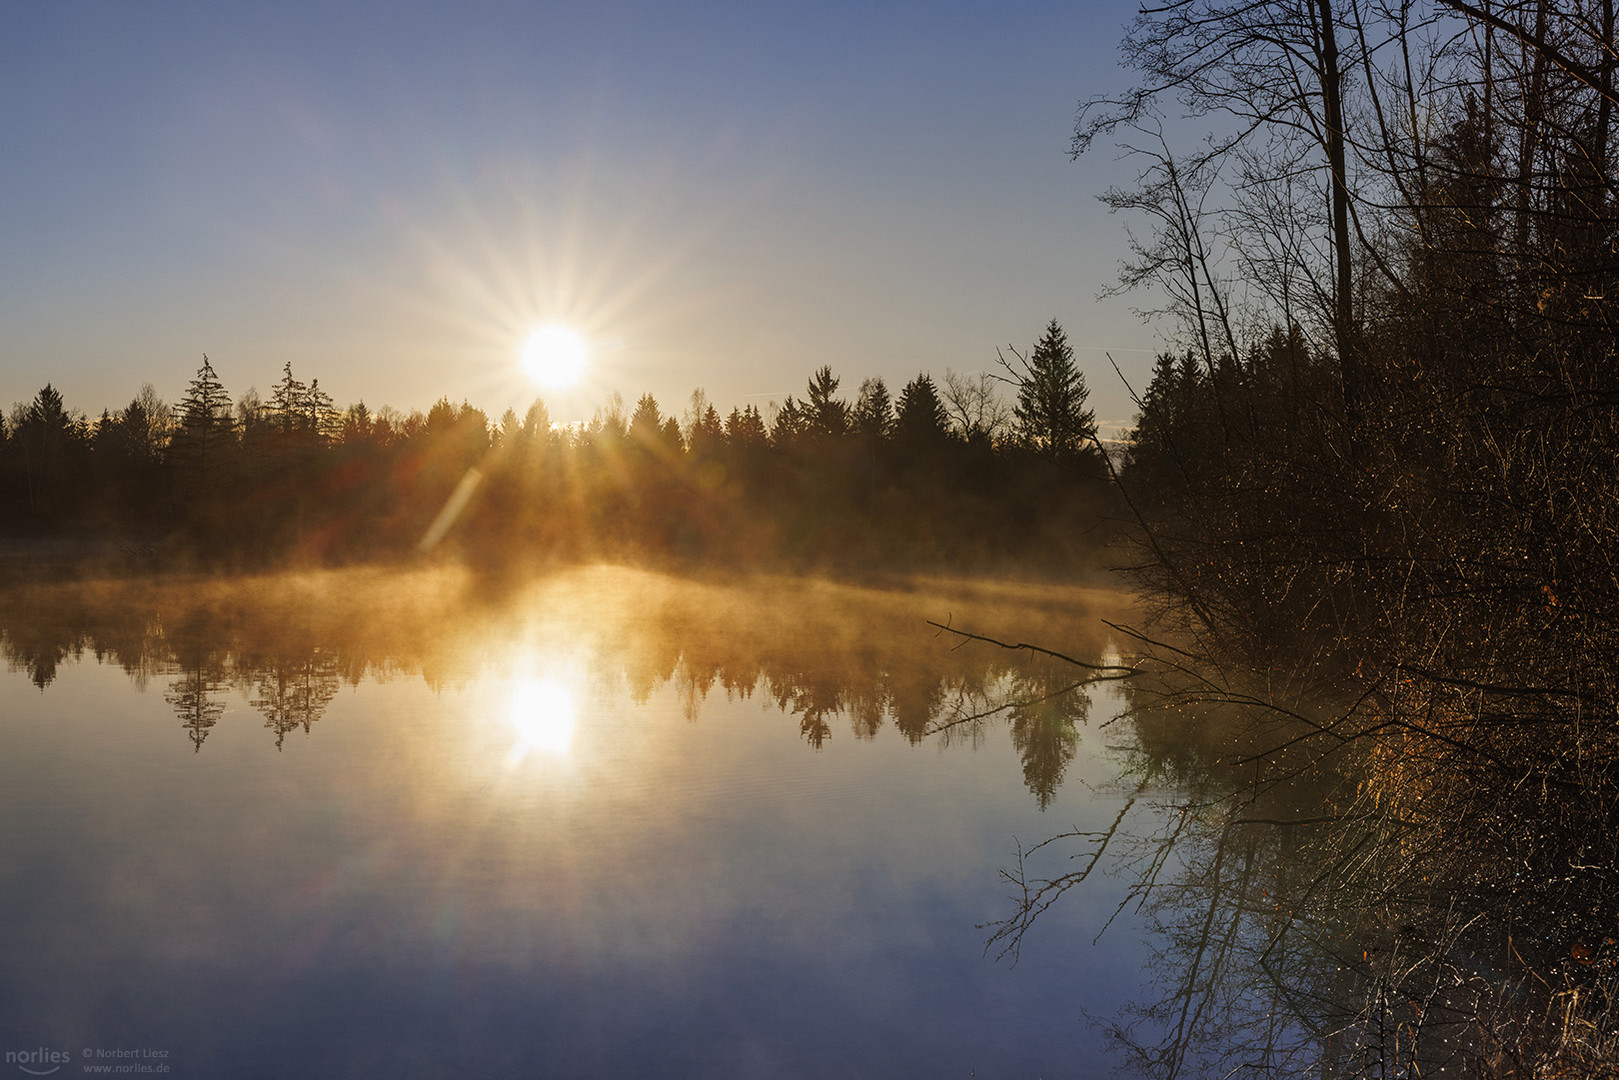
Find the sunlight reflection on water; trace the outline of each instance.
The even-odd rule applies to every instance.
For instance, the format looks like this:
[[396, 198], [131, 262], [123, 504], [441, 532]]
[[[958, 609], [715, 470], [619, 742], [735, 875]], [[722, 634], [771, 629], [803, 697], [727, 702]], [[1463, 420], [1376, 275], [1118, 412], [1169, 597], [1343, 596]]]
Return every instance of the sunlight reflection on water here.
[[516, 768], [534, 751], [557, 756], [567, 756], [571, 751], [577, 720], [577, 712], [572, 692], [568, 686], [554, 678], [518, 677], [510, 689], [508, 717], [517, 737], [505, 759], [507, 768]]
[[[924, 621], [952, 616], [976, 628], [1059, 641], [1090, 659], [1104, 650], [1113, 594], [967, 582], [887, 591], [797, 578], [716, 585], [618, 568], [589, 568], [475, 593], [450, 577], [352, 572], [172, 585], [158, 581], [39, 590], [0, 607], [0, 831], [0, 1036], [7, 1045], [93, 1038], [175, 1048], [191, 1076], [457, 1074], [471, 1045], [480, 1075], [937, 1076], [962, 1061], [1027, 1076], [1102, 1058], [1075, 1011], [1107, 1012], [1140, 961], [1124, 934], [1087, 944], [1121, 897], [1104, 883], [1049, 920], [1015, 975], [984, 956], [984, 925], [1007, 909], [1000, 871], [1017, 837], [1105, 827], [1121, 806], [1099, 728], [1123, 705], [1106, 690], [1058, 709], [1049, 700], [1072, 677], [996, 648], [955, 648]], [[339, 1018], [356, 1005], [376, 1020], [361, 1036]], [[269, 998], [307, 1003], [292, 1017], [259, 1008]]]

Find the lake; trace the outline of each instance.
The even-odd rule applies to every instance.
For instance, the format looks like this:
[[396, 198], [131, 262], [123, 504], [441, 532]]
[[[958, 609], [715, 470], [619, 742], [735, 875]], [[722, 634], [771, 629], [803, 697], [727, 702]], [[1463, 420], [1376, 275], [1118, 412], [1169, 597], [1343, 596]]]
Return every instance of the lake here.
[[1123, 878], [1097, 873], [1049, 908], [1023, 937], [1015, 965], [990, 938], [1015, 911], [1017, 851], [1061, 833], [1104, 831], [1122, 814], [1156, 813], [1137, 781], [1121, 781], [1132, 735], [1114, 684], [1079, 686], [1084, 670], [939, 631], [928, 619], [1011, 642], [1032, 641], [1094, 664], [1114, 662], [1119, 641], [1103, 620], [1129, 618], [1124, 594], [1102, 589], [938, 580], [865, 587], [780, 577], [721, 583], [594, 566], [531, 580], [484, 580], [459, 570], [341, 571], [210, 581], [156, 580], [15, 589], [0, 617], [0, 902], [0, 1039], [7, 1073], [82, 1075], [103, 1069], [168, 1076], [1096, 1076], [1113, 1066], [1097, 1024], [1140, 994], [1148, 951]]

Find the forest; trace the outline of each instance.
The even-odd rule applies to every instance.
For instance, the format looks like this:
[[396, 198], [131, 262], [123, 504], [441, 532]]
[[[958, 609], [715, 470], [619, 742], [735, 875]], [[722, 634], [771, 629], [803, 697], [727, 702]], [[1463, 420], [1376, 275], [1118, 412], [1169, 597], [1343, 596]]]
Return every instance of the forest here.
[[1076, 156], [1114, 145], [1139, 166], [1138, 180], [1103, 197], [1135, 224], [1119, 283], [1173, 339], [1136, 397], [1138, 414], [1122, 455], [1104, 455], [1064, 333], [1056, 323], [995, 382], [917, 376], [895, 396], [875, 378], [849, 397], [828, 367], [773, 412], [712, 407], [699, 395], [678, 419], [647, 395], [576, 428], [554, 428], [542, 405], [498, 420], [445, 399], [420, 416], [336, 405], [287, 367], [268, 400], [232, 399], [207, 361], [173, 408], [147, 389], [117, 413], [80, 417], [48, 386], [7, 417], [0, 453], [0, 522], [18, 537], [124, 536], [134, 563], [236, 567], [284, 561], [348, 562], [445, 548], [475, 560], [627, 558], [715, 564], [1057, 571], [1121, 561], [1154, 615], [1130, 634], [1136, 783], [1182, 799], [1157, 836], [1071, 835], [1020, 853], [1012, 891], [1019, 905], [992, 942], [1015, 952], [1041, 911], [1080, 881], [1108, 847], [1128, 848], [1132, 898], [1163, 925], [1162, 1000], [1105, 1029], [1148, 1075], [1619, 1077], [1619, 136], [1615, 0], [1435, 0], [1379, 6], [1328, 0], [1170, 0], [1141, 10], [1123, 45], [1134, 86], [1081, 106], [1071, 145]]
[[1063, 329], [1053, 320], [1031, 350], [1003, 353], [1002, 374], [915, 376], [894, 396], [881, 378], [866, 379], [850, 401], [829, 366], [814, 372], [801, 398], [722, 412], [698, 390], [678, 419], [644, 393], [631, 409], [616, 396], [586, 424], [554, 425], [543, 400], [493, 421], [476, 406], [440, 399], [427, 413], [337, 406], [314, 379], [305, 384], [287, 363], [267, 400], [251, 390], [234, 399], [206, 356], [177, 404], [162, 401], [148, 382], [123, 409], [87, 419], [48, 384], [0, 425], [0, 521], [12, 536], [35, 538], [115, 537], [130, 569], [251, 567], [398, 559], [437, 549], [482, 563], [554, 563], [601, 559], [836, 568], [923, 568], [946, 565], [1080, 569], [1099, 565], [1112, 501], [1086, 384]]
[[[1132, 238], [1119, 289], [1145, 295], [1179, 335], [1144, 387], [1120, 490], [1133, 520], [1133, 575], [1160, 615], [1137, 640], [1158, 685], [1132, 684], [1147, 774], [1180, 785], [1188, 801], [1141, 866], [1136, 895], [1170, 930], [1163, 1001], [1109, 1030], [1149, 1075], [1619, 1076], [1619, 663], [1619, 221], [1613, 0], [1368, 4], [1173, 0], [1141, 11], [1123, 47], [1138, 80], [1129, 91], [1081, 106], [1072, 151], [1114, 143], [1140, 165], [1139, 184], [1107, 192], [1107, 204], [1150, 226]], [[1023, 911], [1004, 928], [1011, 942], [1072, 873], [1030, 874]], [[1185, 116], [1213, 134], [1182, 149], [1174, 133]]]

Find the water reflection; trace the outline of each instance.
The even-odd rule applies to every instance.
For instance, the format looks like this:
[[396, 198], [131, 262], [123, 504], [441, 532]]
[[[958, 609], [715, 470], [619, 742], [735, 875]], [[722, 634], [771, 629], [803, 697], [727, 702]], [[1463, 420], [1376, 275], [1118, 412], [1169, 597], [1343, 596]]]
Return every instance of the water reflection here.
[[321, 717], [340, 686], [335, 660], [318, 646], [311, 646], [305, 654], [281, 655], [262, 659], [248, 668], [257, 672], [255, 691], [249, 703], [265, 717], [265, 725], [274, 735], [276, 748], [281, 750], [286, 734], [299, 729], [308, 735], [313, 724]]
[[[1572, 793], [1499, 791], [1472, 811], [1441, 815], [1389, 792], [1444, 796], [1445, 777], [1393, 743], [1352, 737], [1381, 721], [1374, 701], [1341, 702], [1304, 679], [1293, 687], [1273, 671], [1245, 690], [1176, 661], [1098, 694], [1095, 672], [1058, 659], [938, 638], [925, 623], [944, 614], [993, 636], [1061, 643], [1072, 658], [1117, 673], [1099, 612], [1118, 603], [1105, 593], [944, 582], [879, 590], [784, 579], [729, 586], [600, 567], [492, 591], [453, 574], [384, 575], [355, 572], [188, 584], [137, 582], [23, 590], [0, 609], [0, 654], [48, 697], [79, 657], [119, 667], [163, 714], [160, 760], [204, 761], [248, 784], [293, 775], [232, 754], [249, 745], [333, 774], [303, 832], [283, 838], [245, 799], [229, 849], [272, 848], [309, 881], [339, 960], [359, 966], [396, 922], [410, 947], [440, 939], [488, 964], [518, 946], [554, 966], [574, 964], [604, 1001], [642, 991], [596, 981], [595, 958], [638, 952], [624, 969], [657, 980], [667, 955], [725, 938], [734, 923], [786, 940], [789, 925], [813, 926], [793, 964], [820, 963], [852, 914], [803, 899], [860, 844], [874, 851], [835, 891], [896, 922], [837, 957], [827, 978], [844, 993], [843, 969], [904, 939], [962, 860], [993, 859], [971, 870], [1006, 908], [950, 911], [954, 926], [991, 925], [991, 949], [1036, 966], [1121, 918], [1153, 932], [1152, 987], [1134, 1006], [1092, 1013], [1122, 1060], [1143, 1075], [1477, 1075], [1506, 1069], [1506, 1047], [1619, 1038], [1598, 1007], [1619, 978], [1619, 899], [1611, 830], [1560, 830], [1533, 801], [1573, 800]], [[998, 751], [1023, 812], [1059, 807], [1080, 823], [1054, 836], [1050, 814], [1019, 830], [979, 824], [972, 778], [901, 788], [922, 744]], [[369, 693], [394, 685], [401, 701], [468, 699], [424, 734], [369, 720], [369, 736], [342, 749], [347, 725], [366, 726], [337, 703], [362, 682]], [[75, 926], [112, 922], [88, 865], [41, 831], [27, 880], [63, 880], [54, 903], [90, 896]], [[283, 897], [275, 912], [306, 910], [265, 876], [238, 886], [176, 861], [153, 894], [199, 893], [191, 914], [204, 922], [254, 890]], [[755, 967], [749, 939], [724, 952], [715, 986], [756, 971], [746, 998], [766, 1002], [792, 977]], [[9, 783], [42, 805], [76, 771], [16, 768]], [[793, 805], [777, 788], [814, 772], [817, 800]], [[661, 704], [670, 722], [659, 726], [606, 701]], [[799, 767], [839, 759], [837, 769], [783, 770], [780, 745]], [[914, 862], [935, 841], [950, 870]], [[360, 822], [329, 854], [333, 821]], [[912, 865], [905, 889], [889, 888], [895, 865]], [[120, 891], [140, 880], [145, 864], [116, 875]], [[186, 950], [148, 927], [163, 956]], [[14, 742], [49, 767], [54, 759], [18, 735]], [[180, 814], [145, 819], [157, 838]], [[1070, 907], [1092, 912], [1083, 927], [1063, 918]], [[275, 939], [305, 947], [300, 924]], [[974, 824], [945, 827], [944, 805]], [[31, 926], [53, 928], [63, 920], [35, 912]], [[344, 944], [340, 919], [365, 928]]]
[[1119, 783], [1132, 794], [1109, 827], [1068, 831], [1020, 850], [1007, 875], [1014, 886], [1014, 911], [995, 926], [991, 945], [1012, 956], [1051, 943], [1036, 924], [1108, 871], [1127, 883], [1121, 908], [1141, 916], [1154, 938], [1152, 992], [1121, 1012], [1094, 1018], [1130, 1072], [1165, 1080], [1187, 1076], [1608, 1076], [1619, 1045], [1619, 892], [1611, 834], [1558, 826], [1580, 818], [1569, 793], [1551, 792], [1558, 816], [1546, 815], [1547, 793], [1500, 784], [1473, 794], [1469, 812], [1435, 816], [1432, 803], [1451, 778], [1429, 773], [1412, 796], [1410, 740], [1372, 739], [1388, 726], [1386, 704], [1366, 697], [1346, 700], [1304, 678], [1196, 670], [1181, 656], [1158, 666], [1138, 659], [1136, 676], [1123, 685], [1131, 737]]
[[537, 678], [524, 676], [515, 680], [510, 690], [508, 716], [517, 738], [507, 755], [506, 763], [509, 768], [519, 766], [533, 751], [556, 756], [566, 756], [571, 749], [578, 718], [573, 695], [568, 686], [555, 678]]
[[[602, 566], [497, 589], [450, 571], [392, 574], [354, 571], [230, 580], [74, 584], [21, 591], [0, 613], [0, 654], [44, 690], [64, 662], [87, 653], [124, 669], [138, 687], [165, 680], [165, 698], [196, 753], [226, 719], [233, 694], [246, 699], [279, 751], [290, 735], [311, 735], [341, 687], [365, 680], [419, 677], [438, 691], [502, 673], [511, 681], [503, 711], [514, 738], [505, 761], [515, 766], [534, 754], [566, 757], [573, 746], [581, 687], [620, 688], [637, 704], [672, 685], [694, 723], [711, 695], [766, 702], [795, 720], [806, 746], [819, 751], [841, 730], [857, 741], [870, 741], [890, 722], [912, 745], [936, 735], [944, 745], [979, 745], [988, 729], [1006, 729], [1021, 760], [1025, 783], [1042, 810], [1052, 803], [1089, 722], [1088, 680], [1060, 660], [991, 648], [954, 649], [925, 623], [947, 613], [981, 631], [1044, 635], [1096, 663], [1107, 646], [1106, 629], [1086, 612], [1120, 603], [1111, 591], [942, 581], [881, 590], [786, 578], [726, 586]], [[549, 672], [544, 657], [572, 657], [567, 678]]]
[[[224, 694], [229, 687], [222, 666], [212, 654], [188, 650], [190, 655], [175, 658], [179, 673], [171, 682], [164, 698], [173, 708], [192, 743], [194, 752], [200, 750], [208, 735], [225, 712]], [[279, 749], [281, 739], [279, 734], [276, 742]]]
[[[925, 623], [943, 617], [995, 634], [1038, 632], [1086, 658], [1102, 655], [1104, 593], [946, 582], [878, 589], [783, 579], [725, 585], [596, 568], [493, 589], [457, 575], [340, 573], [215, 582], [142, 582], [25, 590], [0, 603], [0, 651], [19, 674], [0, 681], [0, 1034], [8, 1046], [167, 1046], [181, 1059], [173, 1076], [575, 1075], [774, 1076], [1051, 1075], [1104, 1070], [1074, 1009], [1133, 978], [1134, 957], [1105, 945], [1076, 965], [1064, 954], [1025, 962], [1015, 980], [983, 958], [981, 929], [1005, 898], [995, 871], [1012, 837], [1047, 829], [1046, 804], [1079, 823], [1114, 811], [1090, 789], [1109, 774], [1094, 737], [1114, 699], [1090, 696], [1053, 662], [981, 645], [956, 650]], [[1064, 688], [1087, 704], [1059, 704]]]

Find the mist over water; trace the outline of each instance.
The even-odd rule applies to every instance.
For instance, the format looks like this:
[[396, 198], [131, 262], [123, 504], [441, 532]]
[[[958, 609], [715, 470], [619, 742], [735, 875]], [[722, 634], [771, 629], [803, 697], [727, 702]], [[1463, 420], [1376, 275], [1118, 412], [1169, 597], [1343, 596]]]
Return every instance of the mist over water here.
[[1121, 600], [1109, 590], [938, 580], [877, 589], [788, 577], [715, 584], [612, 566], [495, 584], [454, 569], [78, 584], [15, 590], [0, 617], [0, 645], [12, 674], [0, 681], [0, 891], [10, 917], [0, 943], [0, 1033], [5, 1045], [166, 1048], [172, 1075], [598, 1074], [739, 1075], [1087, 1074], [1107, 1066], [1082, 1012], [1115, 1012], [1140, 966], [1128, 926], [1088, 945], [1122, 892], [1105, 881], [1041, 928], [1050, 949], [1013, 967], [985, 956], [986, 926], [1010, 913], [1001, 871], [1018, 840], [1109, 822], [1124, 804], [1111, 720], [1123, 699], [1059, 663], [940, 633], [929, 619], [1011, 641], [1036, 640], [1093, 663], [1105, 657]]

